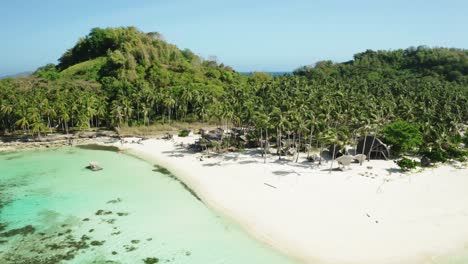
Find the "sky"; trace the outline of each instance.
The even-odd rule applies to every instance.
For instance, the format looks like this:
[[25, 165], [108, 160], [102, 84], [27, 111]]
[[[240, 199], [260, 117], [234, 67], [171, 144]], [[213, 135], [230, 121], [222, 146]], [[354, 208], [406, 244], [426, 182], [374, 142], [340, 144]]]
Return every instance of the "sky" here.
[[160, 32], [168, 42], [175, 44], [182, 49], [187, 48], [205, 58], [216, 56], [218, 61], [231, 66], [238, 71], [291, 71], [300, 66], [313, 64], [321, 60], [346, 61], [353, 58], [353, 54], [370, 49], [396, 49], [422, 45], [444, 47], [468, 48], [468, 1], [464, 0], [323, 0], [232, 0], [228, 1], [216, 0], [80, 0], [6, 0], [0, 2], [0, 76], [33, 70], [48, 63], [57, 63], [57, 59], [81, 37], [85, 36], [94, 27], [135, 26], [145, 32]]

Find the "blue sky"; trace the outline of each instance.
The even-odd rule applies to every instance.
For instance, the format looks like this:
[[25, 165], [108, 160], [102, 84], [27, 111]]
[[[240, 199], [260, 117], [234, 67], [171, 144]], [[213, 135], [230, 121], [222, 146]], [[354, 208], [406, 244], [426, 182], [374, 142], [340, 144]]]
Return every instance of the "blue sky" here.
[[395, 49], [421, 45], [468, 48], [468, 0], [394, 0], [390, 1], [368, 0], [290, 0], [286, 1], [266, 0], [235, 1], [207, 0], [168, 0], [164, 1], [154, 0], [79, 0], [10, 0], [0, 2], [0, 34], [0, 75], [33, 70], [47, 63], [55, 63], [64, 51], [72, 46], [93, 27], [127, 26], [132, 25], [146, 32], [155, 31], [162, 33], [166, 40], [182, 48], [187, 48], [204, 57], [215, 55], [219, 61], [232, 66], [239, 71], [290, 71], [302, 65], [308, 65], [320, 60], [345, 61], [351, 59], [353, 54], [368, 49]]

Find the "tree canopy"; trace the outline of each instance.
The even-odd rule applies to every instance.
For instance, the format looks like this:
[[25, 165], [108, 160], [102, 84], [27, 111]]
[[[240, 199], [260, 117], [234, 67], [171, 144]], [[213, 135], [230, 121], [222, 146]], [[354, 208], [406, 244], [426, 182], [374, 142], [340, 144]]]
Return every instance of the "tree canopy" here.
[[453, 143], [462, 126], [468, 122], [468, 51], [459, 49], [421, 47], [390, 51], [366, 51], [355, 55], [352, 61], [341, 63], [326, 61], [299, 68], [291, 75], [273, 77], [264, 73], [258, 73], [248, 76], [237, 73], [231, 68], [215, 61], [203, 59], [190, 50], [181, 50], [165, 41], [159, 33], [144, 33], [133, 27], [95, 28], [62, 55], [57, 66], [50, 64], [40, 68], [31, 77], [0, 79], [0, 133], [6, 134], [19, 130], [34, 134], [49, 131], [67, 131], [69, 127], [85, 129], [95, 127], [146, 126], [156, 122], [187, 121], [215, 121], [253, 129], [258, 137], [266, 137], [281, 144], [281, 139], [294, 137], [300, 147], [310, 144], [333, 132], [333, 143], [350, 144], [353, 138], [382, 133], [382, 127], [394, 121], [402, 120], [415, 125], [422, 136], [425, 145], [440, 145], [440, 141]]

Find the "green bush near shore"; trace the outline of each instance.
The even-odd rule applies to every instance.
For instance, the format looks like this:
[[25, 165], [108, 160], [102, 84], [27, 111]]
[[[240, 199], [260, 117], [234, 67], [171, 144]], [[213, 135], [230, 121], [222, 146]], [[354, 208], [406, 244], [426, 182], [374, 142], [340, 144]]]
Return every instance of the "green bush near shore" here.
[[385, 126], [383, 132], [386, 140], [392, 147], [392, 152], [395, 154], [400, 154], [401, 152], [410, 151], [414, 148], [417, 147], [423, 143], [423, 138], [422, 134], [419, 130], [418, 126], [402, 120], [400, 120], [389, 124], [390, 125]]
[[178, 136], [181, 137], [187, 137], [189, 135], [189, 131], [187, 130], [183, 130], [179, 132]]
[[396, 160], [395, 163], [404, 171], [408, 171], [417, 167], [418, 166], [418, 162], [415, 161], [407, 158], [403, 158], [399, 160]]

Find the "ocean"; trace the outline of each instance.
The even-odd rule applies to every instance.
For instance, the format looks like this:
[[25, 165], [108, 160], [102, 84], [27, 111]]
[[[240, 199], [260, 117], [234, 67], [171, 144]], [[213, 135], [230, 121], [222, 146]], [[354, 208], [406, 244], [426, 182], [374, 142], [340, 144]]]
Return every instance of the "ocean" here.
[[[140, 159], [111, 151], [88, 150], [70, 147], [59, 149], [0, 153], [0, 259], [2, 264], [51, 263], [164, 263], [193, 264], [238, 264], [243, 263], [294, 264], [298, 263], [250, 237], [239, 227], [208, 208], [178, 181], [156, 166]], [[89, 161], [97, 161], [104, 169], [96, 172], [85, 169]]]

